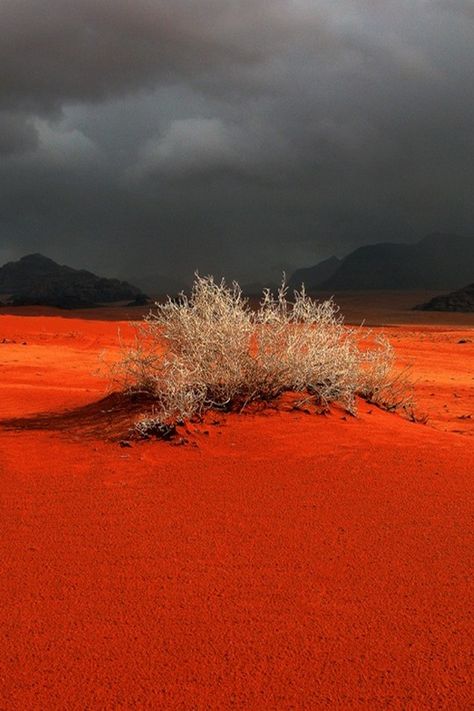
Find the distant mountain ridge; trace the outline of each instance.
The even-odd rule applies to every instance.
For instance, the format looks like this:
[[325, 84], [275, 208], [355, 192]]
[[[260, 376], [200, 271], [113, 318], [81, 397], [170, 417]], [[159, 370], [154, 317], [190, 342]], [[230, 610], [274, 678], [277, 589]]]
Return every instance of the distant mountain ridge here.
[[304, 283], [307, 289], [317, 289], [320, 284], [329, 280], [336, 272], [343, 261], [333, 256], [312, 267], [298, 269], [291, 277], [289, 281], [290, 288], [297, 289]]
[[15, 262], [9, 262], [0, 268], [0, 295], [7, 296], [7, 302], [16, 305], [45, 305], [63, 308], [82, 308], [120, 301], [142, 301], [147, 299], [141, 290], [127, 282], [97, 276], [87, 270], [77, 270], [64, 265], [60, 265], [53, 260], [40, 254], [30, 254]]
[[[291, 278], [290, 284], [299, 285], [303, 279], [308, 290], [359, 290], [382, 289], [390, 290], [429, 289], [453, 289], [471, 281], [474, 273], [474, 236], [464, 237], [452, 234], [434, 233], [414, 244], [398, 243], [379, 243], [358, 248], [337, 263], [333, 260], [326, 260], [313, 267], [297, 270]], [[336, 268], [328, 277], [323, 276], [328, 263]]]
[[464, 312], [469, 313], [474, 312], [474, 282], [468, 286], [445, 295], [437, 296], [432, 299], [427, 303], [414, 306], [415, 310], [435, 311], [456, 312]]

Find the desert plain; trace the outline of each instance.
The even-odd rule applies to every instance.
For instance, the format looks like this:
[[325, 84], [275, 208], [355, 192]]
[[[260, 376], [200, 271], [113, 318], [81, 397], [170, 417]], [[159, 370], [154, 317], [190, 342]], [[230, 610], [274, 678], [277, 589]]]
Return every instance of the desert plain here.
[[420, 423], [360, 402], [357, 418], [335, 408], [326, 416], [294, 411], [284, 405], [241, 414], [216, 413], [186, 427], [185, 445], [129, 439], [127, 431], [140, 406], [132, 403], [128, 411], [114, 399], [104, 365], [119, 357], [118, 330], [124, 343], [134, 335], [130, 320], [140, 318], [140, 309], [98, 309], [76, 313], [34, 307], [0, 310], [0, 710], [149, 709], [341, 709], [454, 710], [472, 708], [472, 530], [474, 458], [474, 315], [413, 312], [409, 306], [427, 300], [428, 294], [371, 294], [345, 294], [337, 298], [348, 321], [383, 331], [394, 345], [400, 364], [411, 364]]

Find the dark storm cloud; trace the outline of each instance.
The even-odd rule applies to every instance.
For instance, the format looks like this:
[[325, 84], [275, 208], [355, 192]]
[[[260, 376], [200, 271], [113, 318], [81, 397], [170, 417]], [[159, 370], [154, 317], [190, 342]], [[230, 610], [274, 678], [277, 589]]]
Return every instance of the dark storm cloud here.
[[473, 181], [474, 23], [467, 0], [384, 0], [272, 0], [195, 0], [144, 0], [107, 2], [99, 0], [0, 0], [0, 67], [0, 253], [19, 255], [33, 248], [69, 262], [110, 272], [167, 271], [189, 275], [196, 267], [251, 278], [344, 252], [362, 243], [386, 239], [413, 240], [432, 230], [473, 231], [474, 215], [470, 194]]
[[7, 111], [0, 111], [0, 156], [3, 156], [33, 150], [37, 145], [37, 133], [30, 119], [20, 114]]
[[0, 46], [0, 63], [2, 67], [1, 100], [7, 104], [31, 106], [43, 109], [60, 106], [64, 101], [96, 100], [156, 85], [160, 81], [193, 80], [200, 75], [227, 69], [230, 79], [239, 65], [254, 65], [296, 40], [308, 40], [311, 29], [324, 38], [324, 23], [317, 13], [297, 10], [297, 4], [276, 0], [270, 3], [260, 0], [241, 0], [237, 2], [222, 0], [201, 0], [197, 2], [178, 0], [74, 0], [3, 0], [0, 4], [0, 23], [2, 30], [2, 42]]

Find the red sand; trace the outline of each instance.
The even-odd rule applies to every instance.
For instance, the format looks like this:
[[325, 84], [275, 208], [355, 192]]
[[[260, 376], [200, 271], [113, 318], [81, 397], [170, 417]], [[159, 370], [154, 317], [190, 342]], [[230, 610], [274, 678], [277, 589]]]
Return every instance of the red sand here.
[[[418, 325], [385, 329], [403, 361], [413, 359], [420, 407], [430, 415], [430, 426], [416, 425], [363, 404], [358, 420], [336, 411], [328, 417], [277, 411], [219, 418], [219, 423], [194, 428], [190, 446], [174, 447], [164, 442], [143, 442], [126, 449], [100, 435], [78, 425], [58, 432], [52, 418], [49, 430], [0, 430], [0, 709], [184, 709], [472, 709], [470, 621], [474, 452], [474, 330]], [[17, 342], [0, 344], [0, 417], [9, 418], [81, 406], [103, 397], [105, 381], [95, 376], [98, 354], [106, 347], [114, 358], [118, 323], [87, 320], [1, 315], [0, 338]], [[126, 324], [119, 324], [126, 338], [130, 331]]]

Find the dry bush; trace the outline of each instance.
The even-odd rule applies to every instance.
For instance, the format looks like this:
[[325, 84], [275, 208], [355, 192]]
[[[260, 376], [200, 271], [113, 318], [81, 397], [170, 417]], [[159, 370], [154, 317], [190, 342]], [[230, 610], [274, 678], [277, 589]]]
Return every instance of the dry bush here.
[[154, 411], [136, 426], [141, 434], [155, 430], [159, 433], [178, 423], [200, 415], [208, 409], [237, 407], [241, 409], [252, 400], [269, 401], [288, 391], [301, 392], [301, 402], [313, 401], [324, 408], [335, 401], [355, 415], [357, 395], [391, 409], [399, 405], [394, 389], [396, 381], [393, 375], [393, 350], [387, 341], [379, 339], [370, 347], [360, 349], [361, 331], [345, 327], [334, 300], [318, 302], [308, 297], [303, 288], [290, 302], [285, 284], [274, 294], [266, 289], [256, 311], [250, 308], [237, 283], [229, 286], [212, 278], [196, 276], [191, 296], [181, 294], [178, 299], [155, 305], [138, 330], [135, 346], [125, 351], [116, 371], [124, 388], [131, 392], [144, 391], [154, 399]]
[[385, 337], [378, 334], [374, 339], [376, 347], [368, 349], [365, 353], [361, 362], [361, 375], [358, 393], [364, 399], [388, 411], [394, 411], [403, 410], [410, 419], [416, 419], [415, 412], [414, 390], [410, 366], [396, 369], [395, 356], [393, 348]]

